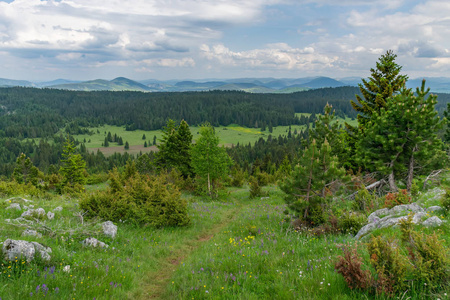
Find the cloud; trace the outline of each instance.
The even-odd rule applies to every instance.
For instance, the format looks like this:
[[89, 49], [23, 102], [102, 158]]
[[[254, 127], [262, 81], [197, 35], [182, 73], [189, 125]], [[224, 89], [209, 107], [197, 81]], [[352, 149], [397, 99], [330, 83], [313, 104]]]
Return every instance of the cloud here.
[[222, 44], [216, 44], [211, 46], [204, 44], [200, 47], [201, 53], [206, 59], [227, 67], [234, 67], [268, 70], [301, 70], [306, 71], [317, 70], [317, 71], [332, 67], [337, 60], [337, 57], [321, 55], [315, 52], [314, 48], [310, 47], [301, 48], [293, 48], [284, 43], [277, 43], [275, 44], [268, 44], [264, 49], [256, 49], [245, 51], [236, 52], [229, 49]]

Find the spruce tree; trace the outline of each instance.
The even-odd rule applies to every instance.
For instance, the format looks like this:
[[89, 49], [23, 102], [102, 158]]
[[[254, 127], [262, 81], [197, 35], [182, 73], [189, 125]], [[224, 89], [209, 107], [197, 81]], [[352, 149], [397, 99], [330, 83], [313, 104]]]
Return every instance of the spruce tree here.
[[286, 193], [285, 200], [289, 208], [301, 216], [304, 220], [312, 223], [315, 225], [324, 221], [323, 210], [324, 212], [325, 199], [328, 195], [329, 187], [338, 180], [345, 179], [345, 169], [338, 167], [338, 161], [337, 157], [331, 155], [331, 147], [326, 139], [319, 149], [314, 139], [303, 153], [291, 174], [280, 185], [281, 190]]
[[[405, 86], [408, 76], [406, 75], [399, 75], [402, 67], [395, 62], [397, 55], [390, 50], [381, 56], [376, 64], [376, 69], [371, 68], [371, 75], [367, 80], [362, 78], [362, 84], [358, 84], [362, 96], [356, 95], [357, 102], [351, 101], [352, 107], [359, 113], [357, 117], [358, 123], [358, 128], [363, 129], [367, 123], [371, 120], [373, 114], [379, 112], [386, 104], [387, 99], [401, 91]], [[357, 129], [347, 124], [345, 125], [354, 132]]]
[[23, 153], [21, 153], [17, 159], [16, 162], [16, 166], [14, 169], [13, 174], [13, 178], [19, 183], [26, 183], [24, 184], [30, 183], [36, 186], [38, 182], [39, 172], [38, 168], [34, 166], [29, 157], [28, 157]]
[[405, 86], [408, 76], [400, 74], [402, 67], [395, 62], [397, 55], [390, 50], [381, 56], [376, 64], [376, 68], [371, 68], [371, 76], [367, 79], [362, 79], [362, 83], [358, 84], [362, 96], [356, 95], [357, 102], [351, 101], [352, 107], [358, 112], [357, 119], [358, 125], [355, 126], [345, 123], [347, 130], [343, 140], [346, 141], [346, 154], [348, 167], [357, 168], [360, 160], [357, 156], [356, 146], [358, 139], [363, 139], [365, 135], [365, 130], [367, 123], [371, 121], [374, 114], [380, 112], [380, 110], [386, 106], [387, 99], [400, 92]]
[[126, 141], [124, 147], [125, 150], [129, 150], [130, 146], [128, 142], [129, 141]]
[[70, 137], [67, 137], [65, 143], [61, 160], [62, 164], [60, 172], [63, 177], [63, 181], [62, 182], [63, 186], [68, 186], [73, 187], [76, 185], [84, 185], [86, 182], [85, 169], [86, 163], [82, 158], [80, 154], [75, 154], [76, 149]]
[[163, 134], [162, 139], [158, 146], [159, 152], [156, 153], [155, 162], [159, 169], [169, 169], [174, 168], [181, 172], [182, 176], [186, 178], [193, 175], [191, 164], [190, 150], [192, 143], [192, 135], [190, 131], [189, 126], [183, 119], [178, 127], [173, 120], [169, 120], [163, 130]]

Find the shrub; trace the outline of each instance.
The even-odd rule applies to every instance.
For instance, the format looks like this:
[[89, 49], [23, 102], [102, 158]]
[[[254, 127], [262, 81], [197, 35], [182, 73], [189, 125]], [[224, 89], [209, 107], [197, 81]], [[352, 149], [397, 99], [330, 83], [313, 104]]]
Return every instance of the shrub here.
[[8, 197], [9, 196], [25, 195], [34, 196], [42, 196], [46, 193], [44, 191], [38, 188], [30, 183], [26, 184], [22, 183], [19, 183], [15, 181], [0, 181], [0, 195]]
[[153, 177], [143, 176], [137, 173], [121, 180], [118, 178], [117, 169], [110, 173], [111, 187], [106, 191], [98, 192], [85, 196], [80, 203], [80, 208], [87, 211], [92, 216], [98, 216], [104, 219], [113, 221], [128, 220], [133, 223], [138, 224], [146, 224], [157, 227], [166, 226], [183, 226], [189, 224], [190, 220], [187, 211], [187, 202], [180, 198], [180, 192], [172, 183], [168, 183], [165, 175]]
[[371, 194], [365, 187], [361, 189], [360, 189], [356, 195], [355, 196], [354, 208], [357, 210], [368, 212], [378, 208], [379, 204], [379, 201], [377, 196], [373, 194]]
[[267, 195], [267, 193], [262, 191], [262, 189], [258, 179], [256, 177], [252, 176], [251, 176], [249, 180], [250, 194], [250, 198], [255, 198], [265, 196]]
[[366, 217], [364, 215], [357, 213], [353, 212], [349, 212], [341, 215], [338, 221], [338, 226], [341, 232], [346, 233], [348, 233], [354, 235], [365, 225], [366, 221]]
[[398, 205], [407, 204], [411, 203], [411, 198], [406, 189], [403, 189], [396, 193], [388, 193], [385, 197], [385, 202], [384, 207], [389, 208], [391, 208]]
[[232, 170], [232, 174], [231, 186], [238, 187], [242, 187], [244, 183], [246, 173], [238, 166], [235, 166]]
[[376, 286], [376, 290], [377, 294], [384, 294], [392, 295], [397, 292], [402, 290], [405, 286], [406, 270], [407, 261], [404, 257], [400, 255], [399, 248], [391, 241], [387, 241], [381, 236], [373, 237], [368, 245], [368, 250], [370, 257], [370, 262], [375, 269], [378, 276]]
[[413, 274], [414, 280], [419, 282], [419, 286], [425, 286], [428, 288], [434, 289], [441, 285], [445, 285], [449, 279], [449, 272], [448, 268], [449, 260], [449, 254], [442, 241], [439, 240], [437, 234], [427, 235], [414, 231], [412, 227], [412, 216], [410, 215], [408, 219], [400, 221], [400, 227], [402, 234], [402, 240], [405, 244], [409, 254], [410, 261], [414, 266], [412, 270]]
[[341, 256], [337, 256], [338, 260], [335, 265], [337, 272], [343, 276], [347, 284], [350, 289], [366, 289], [370, 288], [373, 284], [373, 279], [371, 274], [369, 270], [363, 270], [361, 265], [363, 265], [361, 256], [357, 253], [357, 244], [353, 247], [345, 247], [343, 250], [345, 255]]

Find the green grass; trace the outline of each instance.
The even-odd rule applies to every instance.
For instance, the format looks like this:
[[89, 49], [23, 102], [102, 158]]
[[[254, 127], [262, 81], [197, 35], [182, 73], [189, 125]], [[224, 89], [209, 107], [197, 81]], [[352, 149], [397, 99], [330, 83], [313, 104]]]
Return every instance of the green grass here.
[[[262, 188], [270, 194], [268, 198], [249, 199], [248, 188], [228, 188], [221, 200], [213, 201], [184, 193], [183, 198], [189, 201], [190, 226], [178, 228], [163, 228], [137, 227], [126, 223], [118, 223], [118, 234], [115, 240], [102, 235], [99, 221], [79, 217], [78, 199], [61, 196], [50, 196], [31, 199], [36, 208], [41, 206], [47, 211], [61, 205], [64, 209], [56, 214], [55, 220], [43, 220], [41, 224], [27, 225], [43, 233], [43, 238], [20, 237], [25, 228], [3, 221], [19, 217], [22, 212], [4, 209], [10, 203], [0, 200], [0, 241], [4, 242], [7, 238], [37, 241], [52, 248], [51, 261], [27, 263], [18, 258], [17, 262], [2, 261], [0, 277], [0, 299], [7, 299], [121, 299], [275, 299], [369, 299], [373, 299], [373, 295], [348, 289], [343, 279], [334, 269], [334, 263], [346, 242], [355, 242], [351, 236], [338, 234], [318, 237], [308, 232], [295, 232], [284, 212], [286, 208], [283, 199], [283, 193], [275, 186]], [[437, 294], [407, 292], [404, 296], [413, 299], [446, 299], [444, 293], [450, 293], [448, 288]], [[110, 246], [106, 249], [82, 248], [81, 241], [92, 235]], [[450, 244], [450, 230], [448, 223], [435, 230], [442, 236], [448, 248]], [[433, 193], [422, 193], [420, 202], [432, 204], [437, 203]], [[398, 227], [374, 232], [389, 237], [398, 236]], [[89, 191], [106, 188], [104, 184], [89, 186]], [[63, 272], [63, 268], [69, 264], [71, 269], [70, 273]], [[428, 234], [435, 229], [425, 229]], [[43, 283], [49, 289], [46, 293]]]
[[[155, 135], [158, 143], [162, 137], [162, 130], [146, 131], [141, 130], [131, 131], [126, 131], [125, 127], [106, 125], [100, 127], [88, 128], [94, 132], [93, 136], [86, 134], [82, 135], [74, 135], [75, 140], [82, 142], [86, 139], [86, 148], [95, 151], [99, 148], [106, 154], [111, 154], [115, 152], [124, 152], [124, 146], [118, 146], [117, 143], [110, 143], [110, 147], [103, 148], [102, 145], [109, 131], [112, 135], [116, 134], [122, 138], [124, 143], [128, 141], [131, 147], [129, 153], [139, 153], [139, 151], [146, 152], [155, 150], [155, 148], [143, 148], [145, 140], [150, 147], [152, 144]], [[281, 126], [273, 127], [273, 132], [271, 133], [267, 129], [261, 132], [261, 128], [248, 128], [236, 125], [215, 127], [216, 133], [220, 140], [220, 144], [228, 146], [235, 145], [238, 143], [243, 144], [253, 143], [262, 138], [266, 139], [270, 134], [274, 137], [281, 135], [287, 135], [289, 126]], [[196, 140], [199, 136], [199, 127], [194, 126], [190, 126], [191, 133], [193, 134], [193, 139]], [[291, 125], [292, 134], [297, 128], [297, 131], [306, 129], [306, 126]], [[141, 139], [145, 133], [146, 140]]]

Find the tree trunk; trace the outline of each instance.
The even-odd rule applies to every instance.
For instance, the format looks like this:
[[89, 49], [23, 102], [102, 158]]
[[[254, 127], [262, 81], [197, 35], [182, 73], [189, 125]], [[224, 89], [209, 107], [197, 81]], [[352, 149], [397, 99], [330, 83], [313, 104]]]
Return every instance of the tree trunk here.
[[210, 197], [211, 195], [211, 188], [210, 179], [210, 175], [208, 171], [208, 192]]
[[407, 191], [410, 192], [413, 181], [414, 165], [414, 154], [417, 150], [417, 147], [414, 147], [414, 148], [411, 155], [409, 163], [408, 173], [407, 180]]
[[394, 176], [394, 172], [392, 171], [389, 175], [388, 180], [390, 188], [392, 192], [396, 192], [398, 191], [398, 187], [396, 185]]

